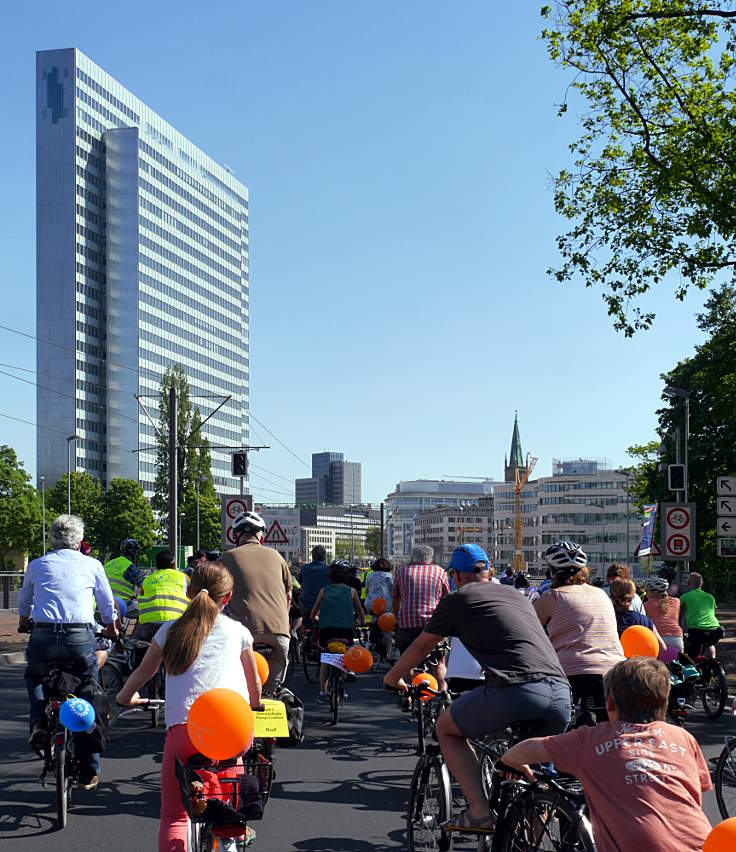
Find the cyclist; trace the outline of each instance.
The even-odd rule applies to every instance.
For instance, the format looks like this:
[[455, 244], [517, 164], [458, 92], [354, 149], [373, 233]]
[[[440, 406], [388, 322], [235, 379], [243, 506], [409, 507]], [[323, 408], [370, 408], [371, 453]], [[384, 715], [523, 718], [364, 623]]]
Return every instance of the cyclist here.
[[483, 833], [492, 828], [493, 820], [482, 784], [477, 760], [467, 738], [480, 738], [503, 730], [511, 723], [521, 720], [544, 719], [540, 732], [551, 734], [563, 731], [570, 719], [570, 689], [559, 661], [529, 601], [512, 587], [489, 582], [489, 560], [483, 548], [476, 544], [464, 544], [453, 552], [449, 567], [453, 570], [458, 591], [441, 599], [420, 636], [415, 639], [384, 678], [386, 687], [406, 690], [405, 676], [446, 636], [458, 637], [485, 671], [486, 682], [455, 700], [439, 717], [436, 728], [441, 749], [449, 768], [466, 796], [469, 808], [447, 828], [453, 831]]
[[327, 556], [326, 549], [321, 545], [316, 545], [311, 550], [312, 561], [303, 565], [301, 571], [302, 598], [301, 602], [303, 623], [307, 627], [311, 626], [311, 611], [322, 588], [328, 586], [330, 581], [330, 573], [326, 560]]
[[287, 665], [290, 637], [289, 612], [291, 601], [292, 579], [287, 563], [275, 549], [261, 546], [266, 524], [258, 513], [248, 511], [240, 514], [232, 522], [232, 532], [237, 538], [238, 546], [220, 555], [217, 563], [225, 565], [233, 576], [233, 594], [228, 606], [228, 613], [247, 627], [253, 635], [254, 642], [267, 645], [273, 650], [269, 665], [269, 676], [264, 688], [268, 693], [280, 687]]
[[688, 591], [680, 597], [680, 623], [687, 628], [687, 638], [685, 642], [685, 650], [691, 657], [695, 658], [701, 654], [709, 658], [715, 658], [715, 645], [724, 635], [719, 622], [715, 615], [716, 602], [713, 596], [702, 589], [703, 583], [703, 576], [696, 572], [691, 572], [688, 581]]
[[137, 566], [137, 561], [140, 550], [140, 546], [135, 539], [127, 538], [122, 541], [120, 547], [120, 556], [105, 563], [104, 570], [114, 595], [121, 598], [128, 604], [130, 600], [136, 596], [143, 582], [143, 574]]
[[[186, 723], [189, 711], [196, 698], [211, 689], [226, 688], [244, 695], [254, 710], [261, 709], [261, 689], [252, 648], [253, 638], [243, 625], [221, 615], [233, 592], [233, 577], [224, 565], [208, 562], [195, 568], [189, 588], [191, 602], [182, 617], [161, 625], [142, 661], [130, 676], [117, 696], [118, 703], [124, 706], [146, 705], [138, 692], [155, 674], [163, 661], [166, 671], [166, 698], [165, 711], [167, 731], [161, 769], [161, 816], [158, 851], [185, 850], [188, 821], [175, 771], [176, 757], [185, 762], [197, 752], [188, 736]], [[247, 839], [252, 842], [256, 833], [250, 830]]]
[[[319, 618], [319, 639], [321, 647], [326, 648], [329, 642], [336, 639], [345, 639], [352, 643], [355, 633], [355, 623], [364, 624], [365, 614], [358, 593], [349, 583], [352, 566], [344, 559], [332, 563], [329, 568], [331, 584], [321, 589], [310, 615], [311, 619]], [[330, 667], [323, 663], [320, 668], [320, 693], [316, 700], [320, 703], [328, 703], [329, 697], [326, 693], [326, 686]]]
[[[52, 550], [28, 564], [18, 597], [19, 629], [26, 632], [32, 616], [33, 628], [28, 644], [25, 680], [30, 702], [30, 747], [37, 751], [43, 748], [46, 740], [42, 680], [51, 665], [66, 666], [80, 680], [98, 681], [97, 663], [94, 651], [94, 603], [96, 602], [108, 635], [117, 636], [117, 630], [114, 623], [117, 615], [109, 582], [99, 561], [79, 552], [84, 530], [83, 521], [77, 516], [61, 514], [51, 524], [49, 535]], [[80, 764], [79, 787], [92, 790], [98, 784], [99, 754], [86, 752], [80, 749], [78, 753]]]
[[646, 585], [647, 598], [645, 602], [645, 611], [655, 624], [666, 646], [673, 647], [679, 652], [684, 651], [683, 632], [679, 623], [680, 605], [680, 600], [669, 595], [669, 581], [663, 577], [653, 575], [647, 578]]
[[144, 579], [138, 602], [138, 621], [132, 637], [142, 641], [150, 642], [162, 623], [179, 618], [187, 608], [189, 601], [187, 594], [188, 579], [186, 574], [174, 568], [171, 553], [167, 551], [160, 551], [156, 554], [154, 571]]
[[660, 654], [666, 650], [666, 646], [651, 618], [632, 609], [631, 605], [635, 592], [635, 586], [632, 580], [621, 577], [611, 579], [610, 588], [610, 595], [614, 608], [619, 636], [629, 627], [639, 625], [649, 628], [654, 634], [659, 644]]
[[544, 561], [549, 565], [553, 578], [550, 590], [533, 604], [541, 623], [545, 627], [571, 685], [574, 703], [580, 701], [584, 712], [595, 710], [599, 721], [606, 718], [603, 676], [611, 667], [624, 658], [619, 638], [615, 614], [610, 600], [604, 591], [588, 584], [587, 556], [580, 546], [570, 541], [562, 541], [549, 547], [543, 556]]
[[[602, 588], [611, 598], [611, 583], [616, 578], [631, 579], [631, 571], [629, 567], [618, 563], [612, 563], [608, 568], [606, 582]], [[644, 614], [644, 607], [641, 599], [635, 588], [633, 597], [630, 608], [634, 611]]]

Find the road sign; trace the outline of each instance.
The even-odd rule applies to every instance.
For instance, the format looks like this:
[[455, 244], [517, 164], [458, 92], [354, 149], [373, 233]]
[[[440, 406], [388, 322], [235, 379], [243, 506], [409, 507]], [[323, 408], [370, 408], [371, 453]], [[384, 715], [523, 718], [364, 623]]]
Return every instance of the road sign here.
[[717, 512], [719, 517], [736, 517], [736, 496], [732, 497], [718, 497], [717, 502]]
[[717, 496], [736, 496], [736, 476], [719, 476], [717, 479]]
[[724, 558], [736, 558], [736, 537], [729, 538], [718, 538], [718, 556]]
[[673, 504], [662, 504], [663, 521], [662, 526], [662, 541], [663, 559], [668, 560], [691, 560], [695, 558], [695, 503]]
[[234, 538], [231, 527], [233, 519], [245, 511], [252, 511], [252, 495], [222, 495], [221, 500], [221, 549], [224, 550], [237, 546], [237, 543]]
[[718, 537], [731, 537], [736, 536], [736, 518], [732, 517], [725, 517], [719, 516], [717, 520], [717, 533]]
[[289, 542], [288, 537], [276, 519], [274, 520], [271, 526], [268, 530], [264, 538], [264, 544], [275, 545], [287, 545]]

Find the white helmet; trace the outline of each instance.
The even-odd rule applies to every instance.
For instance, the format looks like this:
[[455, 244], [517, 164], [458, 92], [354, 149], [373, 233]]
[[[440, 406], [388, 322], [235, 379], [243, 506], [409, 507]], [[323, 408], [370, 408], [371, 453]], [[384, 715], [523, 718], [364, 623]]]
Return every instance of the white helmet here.
[[237, 535], [246, 532], [258, 533], [266, 531], [266, 523], [260, 515], [254, 512], [247, 511], [236, 516], [232, 523], [232, 531]]
[[543, 555], [543, 559], [550, 567], [552, 574], [567, 573], [571, 575], [587, 565], [587, 556], [581, 547], [573, 542], [564, 540], [557, 543], [549, 547]]
[[669, 583], [665, 578], [657, 576], [649, 576], [646, 581], [646, 588], [647, 592], [653, 592], [662, 595], [669, 591]]

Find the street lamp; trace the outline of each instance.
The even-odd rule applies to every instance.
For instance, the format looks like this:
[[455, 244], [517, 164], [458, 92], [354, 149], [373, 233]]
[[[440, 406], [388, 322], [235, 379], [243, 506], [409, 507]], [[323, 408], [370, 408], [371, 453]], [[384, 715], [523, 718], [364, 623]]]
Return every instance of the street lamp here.
[[[67, 472], [68, 476], [67, 481], [67, 514], [71, 514], [71, 474], [72, 470], [71, 455], [71, 449], [73, 443], [76, 451], [76, 441], [80, 439], [76, 434], [71, 436], [67, 437], [68, 450], [67, 454], [68, 468]], [[76, 452], [75, 453], [75, 459], [74, 468], [76, 472]]]
[[198, 476], [196, 480], [196, 529], [196, 548], [198, 552], [200, 548], [200, 488], [201, 480]]
[[689, 497], [689, 436], [690, 414], [690, 395], [688, 391], [682, 388], [669, 385], [663, 390], [663, 396], [670, 399], [680, 398], [684, 400], [685, 408], [685, 437], [684, 460], [684, 502], [688, 503]]
[[40, 479], [41, 485], [42, 507], [42, 526], [43, 548], [43, 554], [46, 555], [46, 539], [45, 516], [45, 477], [41, 475]]

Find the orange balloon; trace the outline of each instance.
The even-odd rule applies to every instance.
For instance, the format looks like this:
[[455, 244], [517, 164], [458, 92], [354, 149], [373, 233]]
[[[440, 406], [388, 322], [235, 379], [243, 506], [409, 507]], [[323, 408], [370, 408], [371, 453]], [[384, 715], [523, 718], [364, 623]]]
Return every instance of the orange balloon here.
[[721, 822], [713, 828], [706, 839], [702, 852], [732, 852], [736, 847], [736, 817], [732, 817]]
[[187, 720], [187, 732], [192, 743], [199, 752], [214, 760], [223, 760], [231, 758], [242, 753], [252, 740], [254, 726], [253, 713], [245, 698], [233, 690], [222, 688], [216, 688], [204, 693], [197, 698], [190, 709]]
[[652, 630], [642, 625], [633, 625], [622, 632], [620, 639], [625, 657], [628, 658], [640, 656], [657, 658], [659, 651], [659, 644]]
[[372, 606], [372, 610], [373, 614], [379, 616], [387, 610], [388, 604], [386, 600], [382, 598], [378, 598], [373, 601]]
[[396, 624], [396, 616], [392, 613], [385, 612], [378, 617], [378, 627], [383, 631], [394, 631]]
[[[414, 687], [423, 684], [436, 692], [438, 689], [438, 683], [435, 677], [430, 673], [425, 672], [415, 675], [411, 682]], [[424, 692], [420, 694], [420, 700], [425, 701], [431, 700], [434, 696], [428, 692]]]
[[262, 687], [268, 679], [270, 669], [268, 662], [264, 656], [259, 652], [254, 652], [258, 674]]
[[357, 674], [366, 673], [373, 665], [373, 658], [370, 652], [364, 647], [360, 645], [353, 645], [344, 652], [343, 659], [344, 663], [347, 669]]

